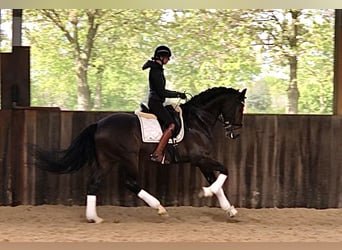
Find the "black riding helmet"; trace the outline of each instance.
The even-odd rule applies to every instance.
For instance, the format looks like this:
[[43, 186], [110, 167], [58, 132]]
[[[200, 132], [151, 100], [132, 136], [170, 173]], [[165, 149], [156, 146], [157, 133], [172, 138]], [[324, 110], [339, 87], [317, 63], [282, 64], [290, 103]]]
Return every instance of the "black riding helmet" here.
[[154, 58], [157, 59], [161, 56], [166, 57], [171, 57], [172, 54], [170, 48], [166, 46], [162, 45], [160, 46], [159, 46], [155, 49], [154, 54]]

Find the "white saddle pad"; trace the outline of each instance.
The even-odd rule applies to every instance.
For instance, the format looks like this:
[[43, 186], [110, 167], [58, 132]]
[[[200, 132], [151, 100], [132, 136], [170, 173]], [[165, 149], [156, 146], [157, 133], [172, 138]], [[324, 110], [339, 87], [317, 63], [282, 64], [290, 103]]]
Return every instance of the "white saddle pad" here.
[[[140, 110], [136, 110], [135, 113], [139, 119], [141, 127], [141, 131], [142, 137], [143, 142], [152, 143], [158, 143], [163, 133], [163, 132], [159, 123], [156, 116], [153, 114], [141, 112]], [[183, 139], [184, 135], [184, 127], [182, 114], [181, 109], [179, 106], [175, 109], [180, 113], [181, 127], [180, 131], [174, 140], [177, 142], [179, 142]], [[171, 140], [170, 138], [169, 143], [173, 143], [172, 138]]]

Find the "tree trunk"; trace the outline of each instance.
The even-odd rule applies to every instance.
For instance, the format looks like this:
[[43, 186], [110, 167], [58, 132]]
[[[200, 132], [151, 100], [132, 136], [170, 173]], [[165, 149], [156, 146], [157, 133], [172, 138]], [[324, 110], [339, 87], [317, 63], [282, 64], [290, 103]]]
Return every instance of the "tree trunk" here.
[[99, 65], [101, 66], [96, 67], [96, 86], [94, 102], [94, 109], [98, 110], [101, 109], [102, 105], [102, 83], [104, 70], [104, 66], [103, 65]]
[[299, 92], [297, 82], [297, 58], [296, 56], [292, 56], [289, 60], [290, 68], [290, 79], [289, 88], [287, 89], [288, 99], [288, 104], [286, 113], [291, 114], [297, 114], [298, 112], [298, 108]]
[[290, 77], [289, 88], [287, 89], [288, 99], [287, 113], [290, 114], [297, 114], [298, 112], [298, 102], [300, 94], [299, 93], [297, 79], [297, 71], [298, 67], [297, 58], [297, 45], [298, 23], [298, 16], [300, 15], [300, 11], [298, 10], [292, 10], [290, 11], [291, 15], [291, 21], [290, 26], [292, 31], [288, 37], [290, 50], [289, 49], [288, 59], [290, 67]]
[[75, 62], [76, 60], [76, 67], [77, 87], [77, 109], [80, 110], [91, 110], [92, 106], [91, 103], [90, 94], [90, 90], [88, 84], [87, 69], [88, 67], [86, 61], [80, 58], [81, 57], [76, 57]]

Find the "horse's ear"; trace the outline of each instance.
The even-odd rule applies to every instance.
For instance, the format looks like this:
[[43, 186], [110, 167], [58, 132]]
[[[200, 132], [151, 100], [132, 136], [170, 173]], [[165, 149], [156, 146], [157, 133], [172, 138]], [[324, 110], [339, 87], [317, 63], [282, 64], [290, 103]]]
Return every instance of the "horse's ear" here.
[[240, 92], [240, 96], [243, 100], [245, 97], [245, 96], [247, 89], [246, 88], [244, 89]]

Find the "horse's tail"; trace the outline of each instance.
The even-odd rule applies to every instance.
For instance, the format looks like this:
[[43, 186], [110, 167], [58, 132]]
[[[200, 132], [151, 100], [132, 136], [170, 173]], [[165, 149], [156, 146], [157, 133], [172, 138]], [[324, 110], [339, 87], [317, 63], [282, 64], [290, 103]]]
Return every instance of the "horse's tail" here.
[[60, 151], [48, 151], [41, 148], [35, 145], [30, 148], [36, 160], [35, 165], [39, 168], [51, 172], [61, 174], [71, 173], [77, 171], [87, 164], [88, 165], [92, 164], [95, 159], [95, 146], [94, 135], [97, 129], [97, 125], [98, 124], [94, 123], [85, 128], [75, 139], [73, 139], [70, 145], [67, 149]]

